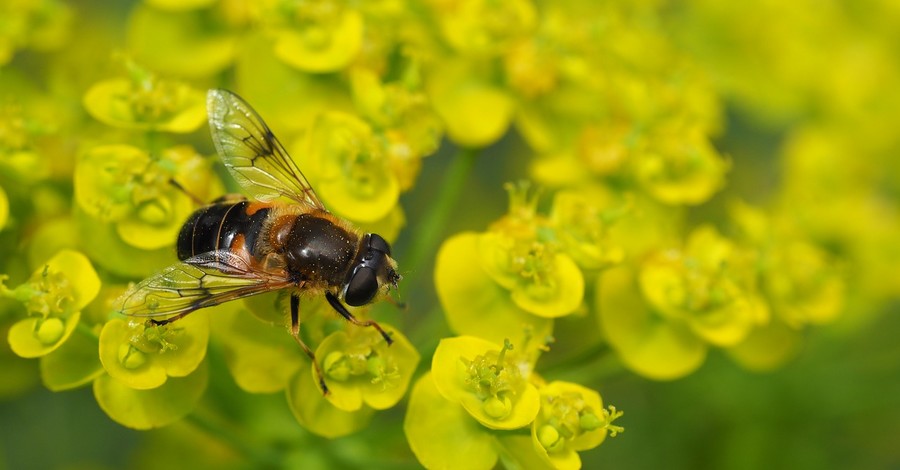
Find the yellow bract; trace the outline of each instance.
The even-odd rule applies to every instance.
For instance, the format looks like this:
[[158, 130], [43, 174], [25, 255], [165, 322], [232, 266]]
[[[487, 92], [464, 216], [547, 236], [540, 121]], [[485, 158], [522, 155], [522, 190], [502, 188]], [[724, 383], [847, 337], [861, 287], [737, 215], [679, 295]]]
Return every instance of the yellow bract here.
[[15, 323], [9, 330], [8, 339], [11, 348], [18, 356], [31, 358], [45, 356], [59, 347], [71, 336], [81, 317], [81, 310], [93, 301], [100, 289], [100, 280], [87, 257], [79, 252], [70, 250], [62, 250], [34, 272], [29, 281], [8, 292], [5, 286], [0, 287], [14, 298], [23, 302], [30, 316]]
[[84, 97], [84, 106], [93, 117], [111, 126], [127, 129], [154, 130], [181, 133], [187, 133], [195, 130], [206, 121], [205, 101], [203, 93], [184, 84], [159, 80], [152, 76], [139, 77], [139, 81], [128, 79], [111, 79], [99, 82], [89, 89]]
[[8, 336], [9, 345], [12, 351], [20, 357], [29, 358], [35, 358], [44, 356], [54, 351], [67, 340], [75, 329], [80, 319], [80, 312], [74, 312], [67, 318], [63, 319], [55, 317], [45, 319], [37, 318], [26, 318], [16, 323], [9, 329]]
[[613, 207], [612, 196], [600, 188], [585, 188], [581, 190], [560, 191], [555, 195], [550, 219], [558, 238], [565, 250], [580, 267], [586, 269], [598, 269], [615, 265], [624, 259], [624, 250], [611, 241], [609, 235], [610, 228], [621, 209]]
[[76, 168], [75, 181], [75, 196], [81, 209], [89, 215], [102, 221], [115, 223], [117, 233], [126, 243], [144, 250], [153, 250], [172, 244], [185, 220], [195, 208], [189, 196], [171, 184], [174, 180], [192, 194], [201, 197], [218, 189], [209, 172], [209, 164], [189, 146], [172, 147], [153, 155], [135, 147], [124, 145], [106, 145], [93, 148], [81, 157]]
[[7, 222], [9, 215], [9, 201], [5, 191], [4, 191], [2, 186], [0, 186], [0, 231], [4, 228]]
[[311, 5], [307, 7], [297, 7], [294, 18], [287, 18], [288, 25], [276, 31], [274, 50], [276, 55], [286, 63], [304, 71], [319, 73], [336, 71], [348, 65], [359, 52], [363, 42], [364, 22], [362, 15], [357, 11], [349, 7], [338, 5]]
[[774, 312], [787, 324], [795, 329], [810, 324], [826, 324], [836, 319], [845, 303], [845, 284], [839, 273], [825, 252], [812, 244], [798, 241], [787, 245], [772, 255], [764, 280], [765, 291], [769, 295]]
[[93, 384], [93, 392], [98, 404], [114, 421], [131, 428], [144, 430], [166, 426], [181, 419], [192, 411], [205, 391], [209, 375], [208, 368], [203, 361], [194, 372], [184, 377], [173, 377], [161, 386], [150, 389], [136, 389], [108, 375], [104, 375], [96, 379]]
[[697, 130], [687, 130], [679, 129], [673, 133], [659, 135], [649, 142], [646, 148], [640, 151], [636, 164], [636, 177], [649, 193], [666, 204], [699, 204], [709, 199], [715, 191], [719, 190], [724, 184], [724, 175], [729, 165], [719, 156], [703, 134]]
[[288, 404], [294, 416], [300, 424], [313, 433], [328, 438], [335, 438], [354, 433], [367, 426], [371, 420], [375, 410], [368, 407], [361, 407], [355, 411], [346, 411], [336, 407], [322, 395], [316, 380], [304, 369], [293, 377], [286, 390]]
[[502, 2], [494, 2], [487, 0], [464, 0], [457, 2], [448, 2], [432, 1], [434, 13], [439, 22], [443, 34], [448, 43], [462, 54], [477, 56], [494, 55], [507, 49], [511, 43], [529, 33], [536, 21], [536, 9], [529, 0], [513, 0]]
[[448, 137], [460, 146], [476, 148], [487, 146], [499, 139], [506, 131], [510, 124], [514, 111], [514, 102], [507, 92], [495, 84], [486, 76], [483, 70], [461, 61], [447, 61], [429, 71], [426, 89], [432, 101], [435, 110], [445, 124]]
[[525, 426], [533, 421], [540, 405], [537, 391], [522, 372], [522, 368], [515, 355], [491, 342], [470, 336], [442, 339], [432, 359], [432, 372], [436, 387], [446, 399], [459, 404], [482, 425], [492, 429], [515, 429]]
[[354, 69], [351, 80], [354, 101], [359, 111], [368, 121], [379, 138], [385, 140], [385, 152], [402, 191], [410, 189], [418, 174], [421, 159], [437, 150], [443, 130], [443, 124], [432, 109], [424, 93], [419, 88], [417, 67], [411, 65], [409, 74], [417, 78], [411, 78], [399, 83], [381, 83], [375, 73], [369, 70], [360, 68]]
[[555, 253], [546, 245], [535, 240], [523, 239], [515, 239], [502, 232], [489, 232], [479, 236], [477, 251], [481, 266], [497, 283], [510, 291], [511, 298], [516, 305], [529, 313], [543, 317], [553, 318], [571, 314], [581, 305], [584, 291], [583, 275], [571, 257], [562, 253]]
[[607, 420], [608, 413], [603, 407], [603, 403], [598, 393], [574, 383], [564, 382], [553, 382], [541, 388], [541, 410], [531, 427], [532, 441], [540, 456], [551, 464], [553, 468], [564, 470], [576, 470], [582, 467], [577, 451], [587, 450], [598, 446], [605, 440], [611, 420]]
[[230, 65], [236, 55], [238, 40], [236, 32], [229, 30], [220, 12], [199, 9], [216, 0], [193, 0], [184, 2], [176, 0], [154, 0], [143, 2], [150, 5], [137, 5], [130, 16], [127, 39], [128, 45], [136, 60], [161, 73], [177, 77], [209, 77]]
[[595, 307], [601, 329], [625, 365], [641, 375], [658, 380], [668, 380], [682, 377], [696, 370], [704, 362], [708, 346], [682, 322], [665, 321], [649, 309], [640, 296], [633, 271], [626, 267], [618, 267], [603, 273], [598, 281]]
[[[395, 342], [389, 346], [381, 335], [373, 328], [352, 327], [348, 332], [340, 331], [334, 332], [322, 341], [315, 352], [325, 376], [330, 392], [326, 398], [333, 406], [345, 411], [357, 411], [365, 405], [374, 409], [385, 409], [393, 407], [403, 396], [408, 388], [419, 359], [419, 354], [406, 338], [397, 330], [389, 325], [380, 324]], [[312, 376], [317, 377], [313, 369]]]
[[750, 260], [737, 250], [731, 242], [718, 235], [712, 227], [701, 227], [692, 233], [683, 250], [664, 250], [649, 258], [643, 265], [639, 274], [641, 292], [651, 308], [669, 321], [683, 322], [704, 340], [720, 346], [732, 346], [744, 339], [753, 326], [768, 321], [768, 308], [754, 290]]
[[331, 112], [323, 114], [315, 121], [306, 141], [307, 160], [304, 167], [315, 186], [318, 194], [329, 209], [353, 221], [372, 222], [382, 219], [397, 205], [400, 191], [399, 182], [391, 170], [384, 149], [374, 137], [371, 129], [366, 123], [351, 115]]
[[27, 0], [4, 2], [0, 7], [0, 15], [3, 19], [3, 27], [0, 31], [0, 66], [7, 64], [12, 58], [16, 51], [21, 48], [31, 48], [43, 51], [52, 50], [64, 45], [69, 35], [69, 30], [72, 17], [72, 10], [65, 3], [54, 0]]
[[[237, 301], [218, 306], [211, 322], [212, 333], [222, 342], [226, 352], [225, 361], [237, 385], [244, 390], [251, 393], [272, 393], [284, 390], [292, 378], [308, 365], [297, 345], [280, 323], [268, 324], [260, 320], [244, 306], [245, 302]], [[267, 311], [282, 321], [284, 311], [270, 304], [260, 309]], [[265, 300], [257, 296], [254, 300]]]
[[473, 253], [478, 253], [481, 258], [492, 253], [480, 254], [479, 241], [484, 235], [465, 231], [446, 240], [438, 251], [435, 269], [435, 286], [450, 327], [459, 334], [475, 335], [499, 343], [505, 338], [510, 338], [515, 341], [524, 336], [526, 330], [532, 331], [535, 337], [541, 338], [551, 335], [553, 325], [549, 318], [529, 314], [513, 302], [509, 290], [497, 282], [477, 263], [473, 265], [471, 258]]
[[215, 3], [217, 0], [144, 0], [144, 3], [163, 10], [177, 11], [192, 10], [207, 7]]
[[132, 319], [126, 320], [115, 318], [105, 324], [100, 334], [100, 359], [109, 376], [130, 388], [138, 390], [154, 389], [163, 385], [172, 377], [183, 377], [193, 372], [198, 367], [205, 357], [209, 332], [209, 318], [206, 309], [193, 313], [175, 323], [164, 326], [155, 326], [144, 323], [144, 319]]
[[495, 438], [488, 429], [481, 426], [462, 407], [447, 401], [437, 388], [431, 373], [426, 373], [416, 382], [410, 397], [409, 406], [404, 419], [404, 430], [411, 449], [425, 468], [464, 468], [488, 470], [494, 468], [498, 458], [498, 451], [495, 444]]

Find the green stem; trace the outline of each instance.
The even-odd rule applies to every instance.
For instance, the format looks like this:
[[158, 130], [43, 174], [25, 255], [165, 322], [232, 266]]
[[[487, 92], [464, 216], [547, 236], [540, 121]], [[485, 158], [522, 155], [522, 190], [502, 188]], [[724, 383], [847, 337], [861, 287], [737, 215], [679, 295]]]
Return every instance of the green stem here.
[[624, 369], [620, 361], [607, 345], [599, 345], [574, 358], [553, 365], [541, 370], [541, 375], [556, 380], [566, 380], [584, 383], [594, 383], [609, 379], [623, 373]]
[[420, 273], [433, 256], [442, 235], [443, 235], [452, 212], [458, 201], [479, 152], [477, 149], [460, 149], [454, 158], [443, 179], [437, 199], [418, 225], [413, 244], [403, 263], [414, 273]]
[[82, 321], [79, 321], [77, 325], [76, 324], [76, 329], [82, 333], [96, 340], [99, 340], [99, 334], [92, 328], [86, 324]]

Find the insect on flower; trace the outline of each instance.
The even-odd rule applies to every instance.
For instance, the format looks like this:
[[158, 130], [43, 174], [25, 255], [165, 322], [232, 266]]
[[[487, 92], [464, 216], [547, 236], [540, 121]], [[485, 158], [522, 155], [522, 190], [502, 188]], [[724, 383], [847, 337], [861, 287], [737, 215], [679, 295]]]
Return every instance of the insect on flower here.
[[318, 198], [310, 184], [272, 132], [254, 110], [237, 95], [225, 90], [209, 90], [207, 100], [211, 135], [219, 155], [232, 176], [254, 200], [235, 195], [225, 196], [195, 211], [183, 226], [177, 240], [178, 263], [135, 285], [121, 297], [121, 312], [129, 316], [148, 317], [153, 325], [163, 325], [173, 322], [199, 309], [258, 294], [285, 289], [290, 289], [291, 334], [313, 362], [323, 394], [329, 392], [312, 350], [299, 337], [299, 307], [301, 294], [322, 295], [339, 314], [355, 325], [375, 327], [389, 345], [392, 339], [375, 321], [360, 321], [343, 305], [361, 306], [372, 302], [378, 294], [397, 287], [400, 278], [389, 244], [378, 234], [364, 232], [329, 212]]

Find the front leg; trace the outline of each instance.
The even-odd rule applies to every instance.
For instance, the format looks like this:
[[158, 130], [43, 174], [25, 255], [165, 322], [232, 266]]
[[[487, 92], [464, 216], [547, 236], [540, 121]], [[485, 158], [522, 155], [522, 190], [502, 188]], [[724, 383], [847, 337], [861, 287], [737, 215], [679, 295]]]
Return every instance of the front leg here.
[[324, 380], [324, 376], [318, 364], [314, 353], [302, 340], [299, 336], [299, 303], [300, 299], [298, 293], [292, 293], [290, 300], [291, 324], [291, 333], [293, 337], [302, 348], [312, 361], [314, 367], [319, 381], [319, 385], [324, 395], [328, 394], [329, 390]]
[[326, 292], [326, 298], [330, 305], [342, 316], [347, 320], [354, 324], [354, 325], [368, 327], [373, 327], [380, 333], [389, 346], [393, 341], [390, 335], [382, 329], [378, 323], [371, 320], [361, 321], [354, 317], [339, 300], [330, 292]]

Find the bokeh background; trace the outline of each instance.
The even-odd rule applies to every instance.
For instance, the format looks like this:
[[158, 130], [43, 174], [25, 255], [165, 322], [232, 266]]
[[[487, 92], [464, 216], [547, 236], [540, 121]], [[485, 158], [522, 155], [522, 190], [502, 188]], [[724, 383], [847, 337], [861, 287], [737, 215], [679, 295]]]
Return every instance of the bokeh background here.
[[[241, 94], [263, 115], [314, 182], [327, 181], [325, 167], [342, 153], [315, 139], [337, 127], [365, 126], [388, 150], [359, 177], [318, 189], [331, 209], [346, 218], [390, 234], [405, 279], [400, 291], [405, 311], [384, 303], [374, 306], [371, 317], [398, 327], [422, 355], [415, 380], [427, 373], [439, 339], [465, 333], [435, 286], [435, 258], [444, 241], [461, 232], [491, 233], [509, 209], [505, 182], [525, 180], [542, 189], [536, 211], [549, 218], [559, 191], [602, 190], [596, 202], [603, 214], [624, 212], [597, 243], [603, 250], [621, 246], [623, 253], [583, 270], [588, 290], [578, 308], [553, 321], [555, 342], [535, 368], [546, 380], [577, 381], [623, 411], [624, 433], [580, 454], [584, 468], [900, 468], [900, 357], [898, 308], [900, 247], [900, 4], [890, 0], [713, 1], [563, 2], [418, 1], [332, 2], [215, 0], [120, 2], [0, 0], [0, 268], [10, 289], [23, 283], [61, 248], [84, 251], [104, 284], [90, 328], [101, 328], [108, 312], [100, 301], [174, 260], [173, 237], [158, 235], [177, 228], [192, 206], [170, 208], [159, 232], [108, 228], [132, 220], [81, 207], [77, 169], [100, 158], [93, 148], [122, 143], [152, 152], [187, 144], [183, 176], [199, 168], [190, 183], [206, 200], [236, 188], [219, 165], [200, 109], [185, 92], [223, 86]], [[211, 378], [193, 411], [159, 429], [136, 431], [110, 418], [98, 405], [90, 380], [55, 393], [43, 386], [37, 359], [22, 359], [4, 346], [0, 365], [0, 466], [12, 469], [45, 468], [418, 468], [403, 428], [408, 397], [347, 435], [329, 440], [299, 424], [282, 393], [248, 393], [234, 381], [228, 337], [213, 332], [205, 363]], [[604, 274], [621, 266], [639, 269], [656, 249], [679, 249], [695, 228], [710, 224], [754, 257], [787, 239], [815, 248], [810, 277], [821, 274], [839, 285], [839, 295], [818, 285], [790, 300], [827, 315], [783, 322], [791, 334], [764, 338], [751, 349], [699, 334], [703, 355], [690, 366], [678, 365], [681, 352], [658, 352], [645, 363], [608, 326], [600, 299]], [[779, 311], [775, 277], [802, 285], [790, 263], [810, 260], [788, 257], [773, 268], [754, 267], [755, 279], [740, 295], [761, 291], [774, 319]], [[151, 107], [143, 114], [118, 110], [108, 96], [112, 80], [132, 80], [133, 104]], [[21, 301], [4, 297], [0, 309], [4, 331], [28, 315]], [[761, 226], [735, 215], [738, 201], [758, 209]], [[351, 116], [324, 122], [318, 116], [331, 110]], [[364, 206], [382, 215], [374, 221], [358, 208]], [[165, 109], [155, 116], [152, 104], [167, 100]], [[152, 76], [157, 88], [139, 89]], [[470, 253], [476, 271], [482, 253]], [[770, 237], [747, 236], [755, 227]]]

